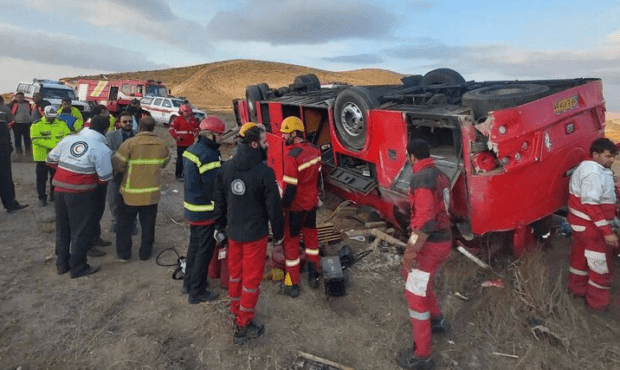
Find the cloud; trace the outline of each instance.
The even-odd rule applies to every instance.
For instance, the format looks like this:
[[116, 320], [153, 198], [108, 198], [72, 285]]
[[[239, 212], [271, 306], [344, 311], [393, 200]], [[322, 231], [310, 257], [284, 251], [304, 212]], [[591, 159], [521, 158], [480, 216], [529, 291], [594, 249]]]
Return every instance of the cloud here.
[[135, 35], [174, 47], [179, 50], [191, 51], [195, 53], [208, 55], [208, 39], [205, 27], [193, 20], [182, 18], [176, 15], [165, 0], [105, 0], [97, 3], [96, 9], [91, 2], [80, 0], [56, 0], [52, 6], [41, 0], [26, 0], [25, 5], [48, 16], [53, 14], [58, 17], [66, 18], [67, 9], [71, 9], [71, 16], [76, 27], [88, 28], [92, 26], [106, 31], [112, 36], [118, 36], [122, 38], [129, 44], [136, 41]]
[[449, 46], [438, 40], [430, 38], [420, 38], [405, 45], [387, 49], [383, 51], [390, 56], [402, 59], [415, 60], [446, 60], [454, 58], [461, 54], [466, 48], [459, 46]]
[[380, 52], [395, 58], [414, 61], [424, 61], [436, 68], [449, 66], [464, 74], [469, 72], [502, 75], [506, 78], [522, 79], [527, 78], [559, 78], [596, 77], [604, 75], [612, 81], [617, 81], [620, 76], [617, 66], [620, 65], [620, 54], [609, 51], [615, 39], [610, 36], [608, 42], [592, 50], [585, 51], [563, 50], [537, 50], [527, 49], [501, 44], [487, 44], [467, 46], [457, 46], [447, 45], [439, 40], [427, 38], [414, 40], [406, 45], [387, 49]]
[[[179, 18], [175, 15], [174, 15], [167, 3], [161, 0], [134, 0], [130, 1], [122, 0], [107, 0], [110, 2], [119, 6], [133, 10], [135, 13], [140, 14], [142, 18], [148, 19], [152, 21], [161, 21], [166, 22], [175, 21]], [[137, 21], [138, 24], [142, 22]]]
[[0, 56], [55, 65], [71, 66], [77, 68], [99, 69], [109, 71], [145, 70], [161, 68], [166, 66], [147, 61], [144, 55], [133, 50], [116, 47], [97, 42], [79, 39], [68, 35], [37, 31], [33, 31], [22, 28], [0, 24], [0, 37], [3, 41], [3, 45], [0, 49]]
[[340, 63], [357, 64], [369, 65], [380, 64], [385, 60], [382, 57], [376, 54], [358, 54], [356, 55], [345, 55], [333, 57], [326, 57], [321, 59], [328, 62]]
[[437, 2], [431, 1], [417, 1], [410, 4], [409, 3], [409, 8], [413, 10], [420, 11], [426, 11], [437, 7]]
[[251, 0], [245, 4], [245, 8], [227, 12], [218, 12], [207, 26], [208, 33], [219, 40], [227, 40], [266, 42], [273, 45], [284, 45], [301, 44], [305, 45], [326, 43], [330, 41], [348, 39], [365, 39], [370, 40], [389, 39], [394, 30], [401, 24], [402, 17], [398, 16], [381, 6], [368, 2], [339, 1], [319, 0], [315, 1], [299, 0], [279, 1]]

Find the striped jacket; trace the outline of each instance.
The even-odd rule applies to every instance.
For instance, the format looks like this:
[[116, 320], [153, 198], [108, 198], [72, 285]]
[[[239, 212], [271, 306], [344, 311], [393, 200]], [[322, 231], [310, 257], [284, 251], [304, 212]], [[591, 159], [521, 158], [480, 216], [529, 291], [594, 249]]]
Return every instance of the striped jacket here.
[[125, 203], [130, 206], [141, 206], [157, 204], [159, 202], [162, 183], [162, 170], [166, 166], [170, 159], [170, 153], [163, 140], [152, 132], [143, 131], [139, 133], [134, 137], [127, 140], [120, 146], [112, 158], [112, 163], [115, 171], [124, 173], [121, 185], [120, 192]]
[[47, 158], [47, 164], [58, 167], [53, 180], [56, 192], [81, 193], [95, 190], [98, 184], [111, 180], [113, 176], [111, 161], [112, 153], [108, 147], [106, 137], [99, 132], [89, 129], [84, 129], [79, 134], [66, 136], [49, 154]]
[[295, 143], [288, 147], [290, 150], [284, 158], [284, 172], [283, 181], [285, 185], [283, 200], [283, 206], [288, 209], [294, 211], [309, 211], [318, 207], [320, 174], [322, 165], [320, 150], [310, 143], [304, 141], [300, 143]]
[[586, 227], [596, 227], [604, 235], [611, 235], [613, 231], [611, 224], [615, 215], [616, 196], [612, 170], [606, 168], [594, 161], [590, 160], [586, 160], [579, 165], [572, 175], [569, 186], [569, 198], [568, 202], [569, 210], [569, 215], [568, 220], [574, 232], [581, 232], [585, 231]]
[[200, 135], [198, 142], [188, 148], [183, 154], [184, 174], [184, 215], [187, 222], [191, 225], [208, 225], [213, 223], [214, 211], [213, 190], [218, 171], [221, 166], [221, 162], [220, 153], [218, 149], [220, 145]]

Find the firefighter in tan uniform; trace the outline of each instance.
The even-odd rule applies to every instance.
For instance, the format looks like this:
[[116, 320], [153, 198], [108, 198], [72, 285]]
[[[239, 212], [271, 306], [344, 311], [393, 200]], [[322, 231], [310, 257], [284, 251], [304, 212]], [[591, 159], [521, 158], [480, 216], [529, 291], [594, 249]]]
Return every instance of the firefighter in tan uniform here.
[[299, 247], [300, 237], [302, 233], [307, 257], [307, 267], [309, 283], [312, 288], [318, 288], [319, 252], [318, 237], [316, 225], [316, 214], [318, 206], [320, 173], [321, 169], [321, 155], [320, 150], [310, 143], [304, 140], [305, 127], [302, 121], [297, 117], [291, 116], [283, 120], [280, 130], [285, 138], [288, 152], [284, 158], [284, 174], [283, 179], [285, 186], [283, 196], [283, 205], [285, 212], [285, 222], [284, 253], [286, 262], [286, 271], [285, 280], [281, 292], [293, 298], [298, 297], [300, 293], [299, 286], [300, 254]]
[[139, 214], [139, 219], [142, 230], [141, 246], [139, 252], [140, 260], [148, 260], [151, 256], [154, 239], [156, 217], [162, 182], [162, 171], [170, 159], [170, 154], [163, 140], [153, 133], [155, 122], [152, 117], [145, 117], [140, 119], [140, 132], [135, 136], [125, 141], [118, 149], [112, 158], [115, 172], [124, 172], [120, 190], [123, 200], [119, 205], [118, 213], [119, 219], [116, 234], [117, 259], [121, 261], [128, 261], [132, 253], [132, 229], [134, 220]]

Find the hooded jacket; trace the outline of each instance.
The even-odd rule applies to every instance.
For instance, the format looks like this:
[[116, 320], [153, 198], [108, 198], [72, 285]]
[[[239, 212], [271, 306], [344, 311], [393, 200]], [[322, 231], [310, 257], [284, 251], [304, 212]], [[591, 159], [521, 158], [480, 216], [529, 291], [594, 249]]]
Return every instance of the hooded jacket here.
[[222, 230], [226, 228], [228, 236], [233, 240], [239, 242], [250, 242], [258, 240], [268, 234], [270, 221], [274, 239], [280, 241], [283, 237], [283, 213], [282, 204], [274, 173], [270, 167], [262, 162], [263, 158], [260, 150], [254, 149], [244, 143], [239, 143], [238, 148], [232, 159], [224, 163], [218, 173], [214, 191], [216, 228]]

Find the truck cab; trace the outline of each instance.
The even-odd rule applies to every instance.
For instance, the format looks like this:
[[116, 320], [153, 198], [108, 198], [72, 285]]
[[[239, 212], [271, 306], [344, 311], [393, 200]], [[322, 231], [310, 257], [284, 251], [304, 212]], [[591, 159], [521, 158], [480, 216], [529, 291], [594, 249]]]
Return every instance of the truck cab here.
[[160, 81], [150, 80], [129, 80], [87, 79], [81, 79], [77, 81], [77, 91], [80, 99], [96, 104], [101, 104], [106, 106], [107, 110], [113, 114], [117, 114], [126, 109], [134, 98], [140, 99], [147, 96], [156, 97], [167, 97], [169, 92], [165, 85]]
[[567, 205], [569, 179], [573, 169], [588, 156], [589, 147], [593, 140], [604, 136], [605, 110], [601, 79], [593, 78], [554, 80], [469, 82], [453, 70], [443, 68], [421, 75], [404, 77], [401, 85], [367, 86], [336, 85], [330, 88], [322, 87], [315, 75], [301, 76], [286, 88], [272, 89], [265, 84], [249, 86], [246, 90], [246, 99], [233, 101], [238, 124], [253, 121], [261, 123], [267, 127], [270, 152], [268, 162], [281, 182], [282, 175], [282, 156], [286, 151], [279, 130], [280, 123], [288, 116], [298, 116], [306, 125], [306, 138], [322, 150], [325, 182], [327, 189], [360, 205], [372, 206], [395, 226], [406, 229], [409, 223], [410, 211], [407, 198], [412, 173], [406, 152], [407, 141], [414, 138], [425, 139], [431, 146], [431, 155], [437, 165], [451, 179], [454, 204], [452, 215], [459, 237], [469, 240], [497, 232], [509, 232], [512, 238], [515, 257], [535, 245], [533, 227]]

